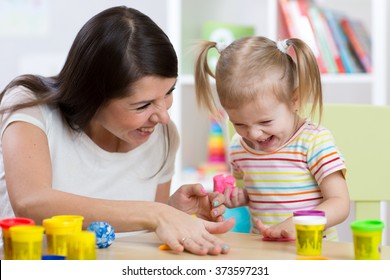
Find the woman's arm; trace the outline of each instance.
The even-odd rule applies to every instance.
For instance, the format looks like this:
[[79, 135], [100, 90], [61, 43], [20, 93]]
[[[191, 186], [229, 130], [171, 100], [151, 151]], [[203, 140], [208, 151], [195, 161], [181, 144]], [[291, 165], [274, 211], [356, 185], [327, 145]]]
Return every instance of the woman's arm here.
[[[110, 221], [117, 231], [131, 231], [143, 229], [153, 229], [152, 218], [148, 217], [148, 213], [141, 215], [137, 214], [145, 207], [145, 202], [133, 202], [130, 208], [129, 202], [90, 198], [64, 192], [56, 190], [52, 188], [52, 170], [47, 138], [43, 131], [35, 126], [24, 122], [14, 122], [9, 125], [4, 132], [2, 142], [4, 166], [5, 170], [7, 188], [12, 207], [16, 216], [28, 217], [34, 219], [38, 225], [42, 220], [57, 214], [77, 214], [85, 217], [84, 223], [87, 225], [94, 221]], [[126, 223], [123, 217], [133, 217], [133, 223]]]
[[[40, 225], [43, 219], [60, 214], [75, 214], [84, 216], [84, 226], [94, 221], [105, 221], [111, 224], [117, 232], [144, 230], [155, 231], [161, 240], [171, 246], [173, 250], [178, 251], [187, 250], [196, 254], [216, 254], [229, 252], [223, 249], [224, 242], [209, 233], [222, 233], [227, 231], [234, 225], [234, 221], [228, 221], [224, 223], [214, 223], [196, 219], [183, 212], [163, 203], [139, 201], [123, 201], [91, 198], [59, 191], [52, 188], [52, 172], [50, 155], [47, 138], [44, 132], [36, 126], [23, 122], [13, 122], [4, 131], [2, 141], [3, 156], [7, 188], [11, 204], [16, 216], [27, 217], [35, 220]], [[184, 237], [189, 240], [185, 244], [181, 241]]]

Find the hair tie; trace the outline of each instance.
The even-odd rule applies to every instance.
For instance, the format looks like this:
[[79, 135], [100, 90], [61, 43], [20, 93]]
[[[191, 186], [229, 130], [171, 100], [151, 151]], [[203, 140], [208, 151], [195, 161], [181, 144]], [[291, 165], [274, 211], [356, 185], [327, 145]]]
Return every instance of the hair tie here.
[[277, 43], [277, 48], [283, 53], [287, 53], [288, 47], [289, 47], [287, 41], [287, 39], [283, 40], [279, 40]]
[[216, 43], [215, 47], [220, 54], [221, 54], [221, 53], [228, 45], [228, 43], [224, 42], [216, 42]]

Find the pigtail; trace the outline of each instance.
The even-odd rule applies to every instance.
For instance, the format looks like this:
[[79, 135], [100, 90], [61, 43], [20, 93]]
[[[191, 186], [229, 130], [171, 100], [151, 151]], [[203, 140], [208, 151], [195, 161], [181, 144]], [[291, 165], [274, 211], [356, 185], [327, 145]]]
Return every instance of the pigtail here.
[[215, 101], [213, 97], [212, 92], [210, 81], [210, 76], [215, 79], [215, 75], [211, 70], [208, 64], [207, 60], [207, 56], [208, 52], [211, 48], [216, 47], [216, 42], [204, 41], [199, 44], [199, 50], [198, 54], [196, 58], [195, 67], [195, 87], [196, 97], [197, 103], [200, 108], [204, 107], [214, 116], [218, 119], [218, 110]]
[[[318, 123], [322, 122], [321, 121], [323, 106], [322, 90], [321, 81], [321, 77], [317, 62], [315, 57], [312, 51], [308, 45], [301, 40], [296, 38], [287, 40], [287, 44], [290, 46], [293, 46], [296, 56], [296, 61], [298, 77], [298, 85], [299, 96], [300, 110], [306, 110], [306, 105], [311, 103], [311, 107], [309, 111], [309, 114], [311, 118], [318, 116]], [[317, 116], [316, 111], [319, 111]]]

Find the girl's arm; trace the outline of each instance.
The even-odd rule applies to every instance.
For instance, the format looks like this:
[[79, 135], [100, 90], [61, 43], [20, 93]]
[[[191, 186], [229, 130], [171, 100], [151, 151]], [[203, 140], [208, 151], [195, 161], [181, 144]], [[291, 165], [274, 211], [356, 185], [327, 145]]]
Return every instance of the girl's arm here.
[[[194, 218], [185, 213], [165, 204], [155, 202], [97, 199], [68, 193], [52, 189], [52, 175], [51, 162], [47, 138], [44, 132], [36, 126], [23, 122], [13, 122], [4, 131], [2, 141], [3, 157], [7, 188], [11, 204], [16, 216], [32, 218], [37, 224], [41, 224], [43, 219], [60, 214], [76, 214], [84, 216], [84, 226], [94, 221], [105, 221], [111, 224], [117, 232], [144, 230], [155, 231], [162, 242], [167, 243], [174, 251], [181, 251], [185, 249], [196, 254], [216, 254], [228, 252], [223, 241], [209, 233], [222, 233], [228, 231], [235, 224], [231, 219], [223, 223], [213, 223]], [[184, 236], [188, 241], [182, 243]]]
[[[323, 202], [313, 209], [324, 211], [326, 214], [327, 221], [326, 228], [334, 226], [344, 221], [348, 217], [350, 208], [350, 201], [346, 181], [341, 171], [338, 171], [325, 177], [319, 186], [321, 190], [323, 198]], [[292, 221], [292, 217], [291, 217], [279, 224], [271, 227], [264, 225], [261, 221], [257, 221], [256, 224], [263, 236], [275, 238], [280, 238], [295, 237], [295, 227]]]
[[347, 186], [345, 178], [342, 173], [342, 171], [339, 171], [326, 176], [320, 184], [320, 188], [323, 196], [323, 202], [314, 209], [318, 210], [322, 210], [326, 213], [327, 223], [326, 228], [331, 227], [341, 223], [348, 217], [350, 208], [350, 200]]

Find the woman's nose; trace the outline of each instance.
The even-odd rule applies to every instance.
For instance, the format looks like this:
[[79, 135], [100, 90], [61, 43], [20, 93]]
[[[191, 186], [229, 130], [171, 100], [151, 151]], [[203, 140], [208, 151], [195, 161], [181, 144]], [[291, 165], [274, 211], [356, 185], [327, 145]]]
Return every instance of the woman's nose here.
[[166, 124], [169, 123], [170, 119], [170, 116], [168, 112], [168, 109], [164, 106], [163, 108], [159, 108], [156, 112], [152, 114], [151, 118], [151, 122], [152, 121], [156, 123]]

